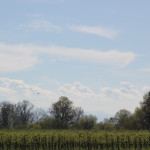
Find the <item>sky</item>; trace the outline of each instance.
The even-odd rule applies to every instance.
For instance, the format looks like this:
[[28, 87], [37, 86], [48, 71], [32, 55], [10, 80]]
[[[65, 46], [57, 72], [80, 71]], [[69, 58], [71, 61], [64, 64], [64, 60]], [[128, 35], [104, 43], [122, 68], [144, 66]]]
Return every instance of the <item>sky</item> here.
[[49, 108], [51, 104], [57, 101], [60, 96], [66, 96], [73, 102], [76, 107], [82, 107], [86, 113], [96, 115], [100, 122], [105, 118], [112, 116], [121, 109], [126, 109], [134, 113], [135, 108], [140, 106], [139, 102], [143, 101], [143, 95], [150, 90], [150, 44], [149, 40], [150, 32], [150, 8], [149, 10], [150, 0], [128, 0], [124, 1], [116, 0], [109, 0], [105, 1], [101, 0], [12, 0], [0, 0], [0, 102], [7, 101], [14, 103], [24, 100], [28, 100], [38, 107], [45, 109]]

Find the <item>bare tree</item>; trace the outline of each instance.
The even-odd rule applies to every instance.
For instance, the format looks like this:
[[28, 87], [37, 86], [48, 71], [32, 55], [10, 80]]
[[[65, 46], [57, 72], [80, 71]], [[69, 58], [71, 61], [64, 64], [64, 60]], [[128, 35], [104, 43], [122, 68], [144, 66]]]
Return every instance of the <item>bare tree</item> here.
[[17, 124], [20, 123], [18, 124], [26, 125], [30, 122], [32, 122], [34, 118], [32, 117], [34, 117], [33, 112], [33, 106], [34, 108], [33, 104], [26, 100], [25, 100], [22, 102], [17, 103], [16, 107], [17, 119]]
[[84, 112], [82, 108], [80, 107], [76, 107], [74, 108], [75, 114], [74, 119], [74, 123], [78, 123], [81, 118], [83, 118], [84, 114]]
[[34, 111], [33, 116], [34, 114], [34, 122], [37, 123], [41, 122], [42, 121], [46, 118], [48, 118], [48, 115], [45, 110], [44, 110], [40, 108], [36, 108]]

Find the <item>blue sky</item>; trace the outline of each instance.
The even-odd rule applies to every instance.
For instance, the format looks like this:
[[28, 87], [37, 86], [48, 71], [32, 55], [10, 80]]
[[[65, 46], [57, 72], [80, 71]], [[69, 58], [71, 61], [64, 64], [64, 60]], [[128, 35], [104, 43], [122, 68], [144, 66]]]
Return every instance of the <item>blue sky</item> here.
[[[150, 90], [150, 82], [149, 78], [150, 72], [150, 45], [149, 41], [150, 29], [150, 22], [149, 18], [150, 12], [149, 6], [150, 2], [147, 0], [142, 1], [138, 0], [128, 1], [111, 0], [107, 1], [97, 0], [35, 0], [2, 0], [0, 6], [0, 70], [0, 101], [7, 100], [13, 102], [17, 102], [26, 99], [30, 100], [37, 107], [47, 108], [61, 96], [67, 96], [73, 101], [75, 106], [79, 106], [83, 107], [85, 111], [96, 115], [101, 119], [110, 115], [114, 115], [119, 110], [124, 108], [133, 112], [142, 100], [143, 95]], [[38, 90], [41, 95], [36, 95]]]

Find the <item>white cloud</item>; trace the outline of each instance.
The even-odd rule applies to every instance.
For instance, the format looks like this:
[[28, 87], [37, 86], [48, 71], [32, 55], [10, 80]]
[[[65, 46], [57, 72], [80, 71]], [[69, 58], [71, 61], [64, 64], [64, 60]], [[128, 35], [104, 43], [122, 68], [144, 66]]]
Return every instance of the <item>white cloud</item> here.
[[142, 89], [143, 93], [145, 93], [145, 94], [150, 91], [150, 86], [144, 86]]
[[[51, 103], [57, 100], [57, 96], [54, 91], [53, 93], [52, 91], [43, 89], [36, 85], [30, 85], [25, 83], [21, 80], [14, 80], [6, 78], [0, 78], [0, 101], [4, 101], [6, 100], [12, 102], [16, 102], [24, 100], [28, 100], [32, 102], [34, 104], [39, 107], [44, 107], [46, 108], [51, 105]], [[39, 92], [41, 94], [36, 94]]]
[[2, 43], [0, 43], [0, 61], [1, 59], [0, 68], [0, 72], [10, 72], [23, 70], [31, 68], [35, 65], [45, 60], [40, 60], [40, 56], [41, 54], [45, 54], [49, 56], [51, 62], [55, 62], [57, 60], [70, 60], [68, 61], [76, 60], [86, 62], [95, 63], [103, 65], [106, 65], [118, 67], [122, 67], [126, 66], [132, 62], [135, 58], [136, 54], [132, 52], [122, 52], [115, 50], [104, 51], [100, 51], [92, 49], [69, 48], [64, 47], [52, 46], [47, 47], [42, 46], [38, 46], [30, 44], [26, 45], [21, 44], [15, 45], [9, 45]]
[[79, 82], [76, 82], [72, 84], [65, 84], [61, 87], [58, 89], [58, 93], [60, 93], [64, 95], [67, 95], [65, 94], [72, 96], [70, 97], [83, 98], [91, 97], [91, 98], [96, 96], [94, 92], [90, 89], [87, 87], [83, 85]]
[[81, 32], [90, 33], [88, 34], [93, 34], [103, 37], [111, 39], [115, 37], [118, 33], [118, 32], [109, 28], [105, 28], [100, 26], [95, 27], [87, 26], [81, 26], [73, 25], [69, 27], [71, 28], [69, 29]]
[[127, 65], [133, 61], [135, 59], [136, 55], [135, 53], [131, 52], [121, 52], [117, 50], [111, 50], [104, 52], [105, 51], [100, 51], [92, 49], [85, 49], [75, 48], [57, 47], [53, 47], [45, 49], [45, 52], [50, 53], [48, 54], [58, 55], [73, 59], [77, 59], [77, 60], [89, 62], [101, 64], [114, 65], [114, 66], [123, 67]]
[[23, 45], [6, 45], [2, 43], [0, 43], [0, 61], [1, 59], [0, 68], [0, 72], [12, 72], [16, 71], [25, 70], [30, 68], [36, 64], [40, 62], [39, 61], [36, 55], [34, 54], [33, 53], [29, 48]]
[[36, 31], [47, 32], [56, 31], [60, 31], [61, 29], [59, 26], [55, 25], [48, 21], [43, 19], [36, 19], [38, 20], [33, 20], [32, 22], [25, 24], [20, 25], [20, 28], [24, 29], [28, 31]]
[[102, 87], [99, 92], [100, 93], [96, 93], [92, 90], [86, 86], [82, 85], [81, 83], [77, 82], [78, 83], [68, 84], [64, 85], [58, 89], [58, 90], [60, 94], [58, 95], [65, 95], [72, 99], [76, 105], [79, 104], [87, 111], [92, 111], [90, 112], [97, 111], [102, 111], [109, 114], [115, 114], [118, 110], [122, 109], [126, 109], [131, 111], [133, 112], [136, 107], [139, 106], [139, 101], [141, 101], [144, 93], [139, 90], [132, 88], [130, 88], [122, 86], [118, 88]]
[[[0, 78], [0, 101], [7, 100], [13, 102], [17, 102], [23, 100], [28, 100], [32, 102], [37, 107], [41, 107], [48, 108], [52, 103], [57, 101], [60, 96], [66, 96], [71, 100], [73, 101], [75, 106], [80, 106], [87, 112], [104, 112], [108, 114], [115, 114], [118, 110], [122, 109], [126, 109], [131, 111], [133, 112], [136, 107], [139, 106], [139, 102], [142, 101], [142, 98], [145, 93], [143, 91], [145, 88], [150, 90], [150, 87], [144, 87], [138, 90], [139, 89], [131, 88], [126, 88], [122, 86], [118, 88], [102, 87], [99, 92], [99, 93], [94, 92], [93, 90], [86, 86], [81, 84], [80, 82], [76, 82], [72, 84], [66, 84], [62, 85], [56, 90], [47, 90], [43, 89], [36, 85], [32, 85], [24, 83], [22, 80], [14, 80], [6, 78]], [[38, 91], [41, 94], [37, 94]]]

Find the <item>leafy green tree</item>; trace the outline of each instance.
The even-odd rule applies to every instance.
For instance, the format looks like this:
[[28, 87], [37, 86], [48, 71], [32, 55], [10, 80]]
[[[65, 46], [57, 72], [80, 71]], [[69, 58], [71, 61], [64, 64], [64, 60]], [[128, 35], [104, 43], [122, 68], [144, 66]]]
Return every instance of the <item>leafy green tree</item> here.
[[69, 127], [69, 125], [71, 125], [75, 123], [79, 120], [82, 115], [83, 111], [79, 108], [77, 108], [73, 107], [73, 102], [68, 99], [67, 97], [61, 96], [57, 102], [52, 104], [52, 107], [49, 109], [51, 116], [52, 117], [55, 124], [55, 128], [60, 128], [58, 129], [62, 128], [64, 129]]
[[115, 114], [114, 118], [114, 122], [116, 126], [117, 129], [127, 129], [129, 125], [129, 121], [131, 116], [132, 116], [131, 112], [125, 109], [123, 109], [119, 111]]
[[145, 129], [144, 124], [143, 126], [144, 119], [143, 115], [142, 110], [141, 108], [136, 108], [134, 113], [132, 117], [132, 129], [135, 129], [140, 130]]

